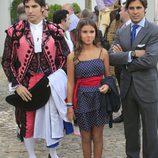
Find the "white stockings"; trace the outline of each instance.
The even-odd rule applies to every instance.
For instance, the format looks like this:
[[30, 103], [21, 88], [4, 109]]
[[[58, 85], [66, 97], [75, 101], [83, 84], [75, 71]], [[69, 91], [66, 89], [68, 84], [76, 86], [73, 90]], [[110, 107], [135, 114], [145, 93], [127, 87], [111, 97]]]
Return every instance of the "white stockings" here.
[[[35, 145], [34, 138], [24, 138], [24, 143], [26, 148], [29, 155], [29, 158], [36, 158], [35, 152], [34, 147], [35, 149], [34, 145], [35, 147], [34, 143]], [[60, 158], [57, 156], [56, 149], [56, 148], [50, 148], [49, 150], [51, 158]]]
[[24, 143], [26, 148], [29, 155], [29, 158], [36, 158], [35, 154], [34, 145], [34, 138], [24, 138]]
[[60, 158], [57, 156], [56, 149], [56, 148], [50, 148], [50, 154], [51, 158]]

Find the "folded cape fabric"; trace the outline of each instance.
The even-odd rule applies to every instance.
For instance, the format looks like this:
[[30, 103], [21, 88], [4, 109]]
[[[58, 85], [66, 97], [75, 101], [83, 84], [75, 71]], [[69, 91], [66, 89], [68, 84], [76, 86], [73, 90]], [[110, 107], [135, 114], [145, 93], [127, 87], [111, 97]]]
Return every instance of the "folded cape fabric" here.
[[27, 111], [32, 111], [37, 109], [45, 105], [47, 102], [49, 98], [51, 91], [50, 92], [50, 87], [48, 86], [49, 82], [48, 78], [45, 75], [35, 86], [30, 89], [30, 93], [32, 94], [32, 98], [31, 101], [25, 102], [27, 101], [23, 101], [21, 97], [16, 93], [8, 96], [6, 97], [6, 101], [10, 104], [16, 107], [22, 108], [23, 109]]

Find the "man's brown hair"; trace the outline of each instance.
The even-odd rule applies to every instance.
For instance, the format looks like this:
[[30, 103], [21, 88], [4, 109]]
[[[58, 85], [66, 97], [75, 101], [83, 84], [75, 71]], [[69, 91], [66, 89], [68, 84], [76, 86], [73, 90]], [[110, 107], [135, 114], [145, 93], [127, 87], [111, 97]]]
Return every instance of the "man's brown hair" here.
[[[46, 5], [45, 0], [33, 0], [41, 6], [41, 7], [45, 7]], [[31, 0], [23, 0], [23, 1], [24, 6], [26, 2], [27, 3]]]
[[[126, 3], [125, 9], [126, 8], [127, 10], [131, 2], [137, 1], [135, 0], [127, 0]], [[145, 9], [147, 8], [147, 0], [138, 0], [141, 2]]]

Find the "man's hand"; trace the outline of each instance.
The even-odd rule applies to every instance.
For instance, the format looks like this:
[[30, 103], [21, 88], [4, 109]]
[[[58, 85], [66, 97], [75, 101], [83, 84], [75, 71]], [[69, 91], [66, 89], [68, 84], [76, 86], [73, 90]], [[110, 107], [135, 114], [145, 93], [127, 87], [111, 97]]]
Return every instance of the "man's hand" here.
[[138, 58], [144, 56], [145, 52], [145, 50], [135, 50], [135, 54], [136, 58]]
[[118, 44], [114, 45], [112, 45], [112, 49], [114, 53], [118, 53], [123, 52], [123, 51], [122, 47]]
[[32, 96], [30, 92], [29, 92], [27, 88], [21, 85], [19, 85], [16, 89], [17, 94], [25, 101], [27, 102], [31, 100]]

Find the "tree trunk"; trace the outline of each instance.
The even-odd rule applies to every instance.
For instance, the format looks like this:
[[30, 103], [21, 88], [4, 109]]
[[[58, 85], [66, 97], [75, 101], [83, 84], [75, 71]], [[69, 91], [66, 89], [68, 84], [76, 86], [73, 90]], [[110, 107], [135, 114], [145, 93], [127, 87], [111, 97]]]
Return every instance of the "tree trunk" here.
[[85, 0], [85, 8], [92, 10], [92, 1], [90, 0]]

